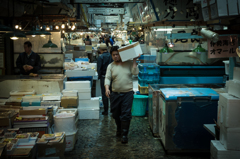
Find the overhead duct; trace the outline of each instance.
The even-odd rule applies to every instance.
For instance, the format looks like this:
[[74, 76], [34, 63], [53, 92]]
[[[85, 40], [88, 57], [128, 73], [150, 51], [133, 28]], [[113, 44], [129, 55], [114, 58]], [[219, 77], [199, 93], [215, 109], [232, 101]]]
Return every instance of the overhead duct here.
[[88, 8], [88, 13], [91, 14], [124, 14], [124, 8], [99, 8], [95, 7], [97, 8]]

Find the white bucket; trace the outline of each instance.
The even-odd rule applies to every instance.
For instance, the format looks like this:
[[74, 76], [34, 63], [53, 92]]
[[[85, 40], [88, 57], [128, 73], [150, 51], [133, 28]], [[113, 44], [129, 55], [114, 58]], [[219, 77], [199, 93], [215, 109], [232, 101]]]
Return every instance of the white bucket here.
[[228, 75], [229, 75], [229, 61], [223, 61], [224, 64], [225, 62], [225, 74]]
[[78, 130], [76, 132], [72, 133], [66, 133], [66, 146], [65, 151], [72, 151], [74, 148], [75, 144], [77, 140], [77, 136]]
[[75, 124], [75, 115], [70, 113], [66, 114], [58, 114], [54, 115], [54, 122], [55, 126], [54, 128], [54, 132], [61, 132], [72, 133], [77, 131]]

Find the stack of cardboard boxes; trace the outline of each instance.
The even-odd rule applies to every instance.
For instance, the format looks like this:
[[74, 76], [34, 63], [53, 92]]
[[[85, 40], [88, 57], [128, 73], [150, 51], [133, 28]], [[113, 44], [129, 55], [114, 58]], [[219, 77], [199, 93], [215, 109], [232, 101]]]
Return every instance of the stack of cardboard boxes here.
[[220, 141], [214, 140], [211, 141], [211, 155], [212, 159], [224, 159], [228, 158], [235, 159], [239, 158], [240, 154], [240, 114], [239, 116], [240, 108], [240, 68], [234, 68], [234, 78], [228, 82], [229, 84], [228, 93], [221, 93], [219, 97], [218, 112], [218, 124], [220, 127]]

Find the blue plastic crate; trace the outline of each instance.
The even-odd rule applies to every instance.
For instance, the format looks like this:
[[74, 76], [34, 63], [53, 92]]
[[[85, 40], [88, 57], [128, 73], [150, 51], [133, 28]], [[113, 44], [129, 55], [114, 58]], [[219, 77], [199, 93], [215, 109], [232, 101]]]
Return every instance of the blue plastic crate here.
[[149, 72], [151, 73], [146, 72], [142, 72], [140, 70], [138, 76], [143, 79], [151, 80], [154, 79], [160, 79], [160, 73], [153, 73]]
[[156, 55], [142, 55], [139, 57], [139, 60], [154, 61], [156, 60]]
[[88, 62], [90, 60], [87, 58], [75, 58], [75, 62], [81, 61], [85, 61]]
[[138, 77], [138, 82], [140, 86], [144, 86], [147, 87], [149, 83], [150, 84], [159, 84], [160, 82], [160, 80], [158, 79], [145, 79]]
[[132, 108], [131, 113], [132, 111], [132, 116], [145, 116], [146, 114], [146, 109], [148, 100], [148, 96], [144, 95], [134, 95], [134, 99], [133, 101]]
[[145, 74], [145, 72], [150, 73], [160, 73], [160, 66], [155, 63], [140, 63], [139, 65], [138, 63], [139, 70], [140, 72], [144, 72]]

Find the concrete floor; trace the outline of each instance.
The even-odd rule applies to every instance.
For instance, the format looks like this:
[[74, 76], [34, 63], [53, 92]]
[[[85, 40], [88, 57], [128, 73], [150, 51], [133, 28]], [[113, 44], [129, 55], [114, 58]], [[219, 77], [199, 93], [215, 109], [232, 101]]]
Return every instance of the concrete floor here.
[[106, 116], [100, 115], [100, 120], [79, 120], [78, 127], [79, 130], [78, 135], [78, 140], [73, 151], [65, 153], [66, 159], [146, 159], [195, 159], [210, 159], [210, 154], [194, 154], [186, 155], [188, 154], [180, 155], [167, 155], [164, 151], [159, 139], [153, 137], [149, 126], [147, 118], [141, 117], [133, 117], [130, 128], [129, 139], [129, 143], [125, 145], [121, 144], [121, 140], [115, 136], [116, 130], [114, 119], [110, 115]]

